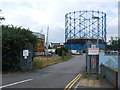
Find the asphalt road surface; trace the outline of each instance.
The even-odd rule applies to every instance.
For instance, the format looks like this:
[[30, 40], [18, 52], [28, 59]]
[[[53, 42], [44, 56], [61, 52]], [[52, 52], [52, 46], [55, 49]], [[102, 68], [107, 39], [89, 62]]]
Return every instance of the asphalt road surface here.
[[73, 56], [73, 58], [65, 62], [60, 63], [52, 65], [42, 69], [36, 70], [32, 72], [20, 73], [21, 74], [6, 75], [2, 76], [2, 87], [0, 88], [65, 88], [65, 86], [79, 74], [85, 72], [86, 63], [85, 56], [86, 55], [76, 55], [78, 56]]

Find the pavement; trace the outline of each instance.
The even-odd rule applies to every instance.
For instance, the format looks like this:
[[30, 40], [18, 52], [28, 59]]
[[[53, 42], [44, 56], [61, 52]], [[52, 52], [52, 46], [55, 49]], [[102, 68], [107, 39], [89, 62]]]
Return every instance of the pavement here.
[[94, 74], [89, 75], [87, 74], [83, 74], [75, 87], [78, 88], [115, 88], [113, 86], [107, 79], [100, 75]]

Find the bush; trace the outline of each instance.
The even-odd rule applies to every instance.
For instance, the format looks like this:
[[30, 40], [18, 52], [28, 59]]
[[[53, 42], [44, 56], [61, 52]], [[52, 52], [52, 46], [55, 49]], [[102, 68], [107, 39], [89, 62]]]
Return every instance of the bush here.
[[83, 50], [83, 53], [86, 53], [86, 50]]
[[31, 44], [35, 47], [36, 45], [37, 40], [36, 35], [35, 37], [29, 29], [20, 28], [22, 27], [7, 26], [2, 25], [2, 70], [5, 71], [9, 71], [18, 70], [19, 68], [20, 53], [20, 49], [21, 51], [26, 45]]
[[68, 49], [65, 47], [60, 47], [62, 48], [58, 48], [55, 50], [55, 54], [59, 54], [57, 55], [62, 56], [63, 53], [66, 57], [66, 53], [68, 53]]

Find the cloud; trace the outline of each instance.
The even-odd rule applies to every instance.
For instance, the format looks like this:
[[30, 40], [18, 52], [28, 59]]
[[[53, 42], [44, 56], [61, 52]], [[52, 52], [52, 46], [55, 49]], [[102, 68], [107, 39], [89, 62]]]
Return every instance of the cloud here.
[[[29, 29], [33, 31], [40, 32], [42, 28], [45, 35], [46, 33], [46, 29], [48, 25], [50, 27], [49, 36], [49, 41], [54, 42], [64, 41], [65, 19], [65, 14], [69, 12], [84, 10], [92, 10], [97, 11], [97, 10], [105, 12], [107, 15], [107, 33], [108, 38], [113, 32], [116, 36], [117, 32], [117, 23], [118, 19], [117, 12], [118, 14], [117, 4], [118, 0], [100, 0], [89, 0], [89, 3], [88, 1], [78, 0], [1, 0], [0, 5], [0, 10], [1, 8], [4, 16], [5, 16], [6, 20], [7, 21], [3, 21], [3, 24], [11, 24], [19, 26], [22, 26], [26, 28], [31, 28]], [[58, 38], [55, 38], [56, 37]]]

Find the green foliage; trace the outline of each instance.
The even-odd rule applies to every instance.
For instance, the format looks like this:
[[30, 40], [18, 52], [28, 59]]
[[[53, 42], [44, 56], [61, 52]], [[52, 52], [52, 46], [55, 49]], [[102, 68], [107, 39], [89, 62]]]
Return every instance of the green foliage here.
[[[0, 21], [5, 20], [6, 19], [2, 16], [0, 16]], [[0, 13], [2, 11], [0, 8]], [[0, 23], [1, 23], [2, 22], [0, 22]]]
[[116, 40], [113, 40], [111, 45], [107, 45], [107, 49], [112, 50], [119, 50], [120, 52], [120, 39]]
[[33, 68], [34, 70], [37, 69], [45, 67], [49, 65], [50, 65], [62, 62], [69, 60], [73, 57], [72, 56], [70, 53], [67, 53], [63, 61], [62, 58], [59, 56], [54, 55], [56, 56], [53, 55], [52, 57], [42, 57], [44, 58], [38, 57], [34, 57], [33, 64]]
[[58, 54], [60, 56], [59, 54], [63, 52], [60, 50], [62, 49], [58, 48], [55, 50], [55, 54]]
[[14, 27], [13, 25], [11, 26], [6, 26], [2, 25], [2, 54], [3, 62], [2, 60], [3, 71], [11, 71], [19, 69], [20, 52], [20, 50], [21, 50], [26, 46], [29, 44], [32, 44], [35, 48], [37, 40], [36, 35], [35, 37], [29, 29], [25, 29], [20, 27]]
[[118, 41], [118, 49], [120, 53], [120, 38]]
[[60, 56], [62, 56], [62, 52], [63, 54], [63, 51], [65, 56], [68, 51], [69, 50], [65, 47], [60, 47], [62, 48], [57, 48], [55, 52], [57, 54]]
[[86, 53], [86, 50], [83, 50], [83, 53]]
[[118, 40], [113, 40], [112, 42], [112, 46], [117, 46], [118, 44]]
[[66, 56], [64, 57], [64, 61], [66, 61], [72, 58], [72, 54], [70, 53], [66, 53]]

